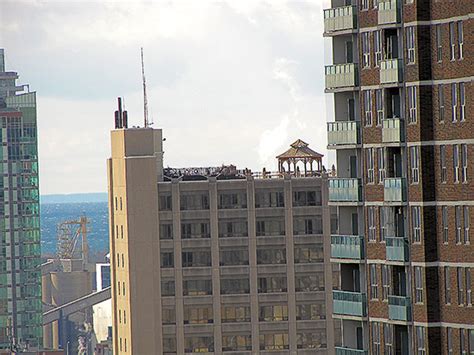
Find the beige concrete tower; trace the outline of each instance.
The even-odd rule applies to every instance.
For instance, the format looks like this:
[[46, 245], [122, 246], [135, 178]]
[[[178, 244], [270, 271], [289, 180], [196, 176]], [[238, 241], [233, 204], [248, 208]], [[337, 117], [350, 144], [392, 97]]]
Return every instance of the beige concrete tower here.
[[162, 169], [162, 140], [161, 131], [149, 128], [141, 129], [118, 129], [111, 132], [112, 157], [108, 161], [110, 238], [113, 318], [114, 354], [158, 354], [162, 352], [159, 347], [161, 335], [157, 330], [161, 324], [160, 305], [160, 286], [158, 279], [160, 265], [157, 224], [158, 209], [157, 188], [157, 179]]

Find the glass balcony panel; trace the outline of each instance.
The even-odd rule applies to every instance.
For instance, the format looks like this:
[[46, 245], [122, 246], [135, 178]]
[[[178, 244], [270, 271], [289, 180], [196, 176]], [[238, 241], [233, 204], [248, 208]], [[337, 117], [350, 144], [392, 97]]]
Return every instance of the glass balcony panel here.
[[386, 24], [395, 24], [400, 22], [400, 11], [399, 0], [380, 0], [378, 4], [378, 21], [379, 25]]
[[384, 200], [387, 202], [406, 202], [406, 182], [405, 178], [384, 178]]
[[363, 350], [348, 348], [340, 347], [336, 347], [336, 355], [368, 355], [368, 351], [367, 350]]
[[404, 133], [404, 121], [399, 118], [389, 118], [382, 121], [382, 141], [385, 143], [400, 143], [405, 141]]
[[408, 242], [406, 238], [394, 237], [386, 237], [386, 259], [390, 261], [408, 261]]
[[334, 89], [348, 87], [353, 87], [357, 85], [357, 64], [351, 63], [342, 64], [330, 65], [325, 67], [325, 81], [326, 89]]
[[347, 236], [343, 235], [331, 235], [331, 258], [354, 259], [361, 260], [365, 256], [363, 255], [364, 247], [363, 242], [364, 240], [362, 236], [358, 236], [350, 235]]
[[357, 25], [357, 18], [356, 14], [357, 12], [355, 6], [343, 6], [345, 7], [340, 7], [328, 9], [324, 10], [324, 31], [327, 33], [344, 30], [348, 30], [355, 29]]
[[400, 82], [402, 78], [402, 69], [403, 67], [401, 59], [390, 59], [386, 60], [382, 60], [380, 63], [380, 84], [396, 83]]
[[394, 320], [407, 321], [411, 321], [411, 302], [410, 297], [402, 296], [394, 296], [392, 295], [388, 297], [389, 309], [389, 319]]
[[329, 122], [327, 127], [328, 133], [328, 146], [347, 145], [354, 145], [360, 143], [360, 126], [359, 122], [355, 121], [342, 121], [338, 122]]
[[334, 202], [361, 202], [361, 183], [360, 179], [356, 178], [334, 178], [329, 180], [329, 201]]
[[358, 292], [342, 291], [337, 290], [333, 290], [333, 313], [336, 314], [352, 316], [359, 316], [361, 317], [366, 316], [367, 306], [366, 299], [366, 295], [362, 293]]

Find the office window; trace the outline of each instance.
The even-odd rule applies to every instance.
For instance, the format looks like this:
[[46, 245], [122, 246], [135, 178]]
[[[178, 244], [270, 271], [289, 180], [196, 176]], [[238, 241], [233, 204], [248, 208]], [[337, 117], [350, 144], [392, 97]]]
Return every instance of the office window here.
[[172, 280], [162, 280], [161, 283], [161, 295], [164, 296], [175, 296], [175, 282]]
[[377, 270], [377, 265], [375, 264], [370, 264], [370, 295], [371, 299], [378, 299], [378, 289]]
[[124, 229], [123, 225], [120, 226], [121, 230], [121, 239], [125, 238], [124, 237]]
[[302, 217], [295, 217], [293, 223], [293, 235], [304, 235], [321, 234], [323, 233], [322, 222], [322, 215], [317, 215], [313, 217], [314, 218], [301, 216]]
[[162, 324], [167, 325], [176, 323], [176, 310], [174, 306], [168, 306], [164, 307], [163, 305], [162, 310]]
[[180, 210], [205, 210], [209, 209], [209, 192], [207, 191], [205, 192], [190, 192], [182, 193], [180, 197]]
[[364, 92], [363, 90], [364, 107], [364, 111], [365, 125], [368, 126], [372, 126], [372, 100], [371, 91], [369, 90], [365, 90]]
[[176, 354], [177, 350], [176, 339], [175, 335], [174, 337], [164, 338], [163, 339], [163, 351], [165, 355], [170, 354]]
[[263, 247], [257, 247], [257, 264], [261, 265], [268, 264], [286, 264], [286, 248], [270, 248], [267, 246]]
[[455, 229], [456, 235], [456, 244], [460, 244], [461, 242], [461, 232], [462, 226], [461, 219], [462, 217], [461, 206], [455, 206], [455, 217], [456, 231]]
[[362, 36], [361, 42], [362, 40], [362, 60], [363, 68], [367, 68], [370, 67], [370, 33], [368, 32], [363, 32], [361, 38]]
[[416, 331], [416, 343], [417, 355], [426, 355], [425, 335], [425, 328], [420, 326], [417, 326], [415, 327]]
[[383, 285], [382, 294], [382, 300], [387, 300], [390, 293], [391, 285], [391, 277], [390, 266], [388, 265], [382, 265], [382, 287]]
[[231, 279], [221, 279], [220, 282], [220, 290], [221, 294], [247, 294], [250, 292], [249, 279], [247, 278], [239, 278], [237, 279], [233, 278]]
[[173, 225], [170, 223], [163, 223], [165, 224], [160, 224], [159, 229], [159, 239], [173, 239]]
[[297, 349], [318, 349], [323, 348], [323, 349], [327, 347], [327, 343], [326, 330], [324, 329], [314, 329], [314, 330], [303, 332], [297, 332]]
[[442, 61], [442, 26], [443, 25], [439, 24], [437, 25], [436, 26], [436, 35], [437, 53], [437, 61], [440, 62]]
[[375, 215], [375, 207], [373, 206], [369, 206], [368, 208], [367, 206], [368, 220], [368, 235], [369, 241], [373, 242], [376, 241], [376, 234]]
[[384, 329], [384, 354], [387, 355], [392, 355], [394, 354], [393, 347], [393, 325], [388, 323], [383, 323]]
[[458, 36], [459, 55], [459, 60], [463, 59], [463, 21], [459, 21], [457, 22]]
[[251, 322], [250, 307], [248, 306], [236, 306], [230, 305], [228, 306], [222, 306], [221, 311], [222, 323], [247, 322]]
[[255, 194], [255, 208], [280, 207], [284, 207], [284, 198], [283, 191], [275, 191], [257, 190]]
[[460, 120], [463, 121], [466, 119], [466, 107], [465, 88], [465, 84], [464, 82], [460, 82], [462, 83], [459, 83], [460, 107]]
[[444, 145], [440, 145], [440, 163], [441, 181], [442, 183], [446, 183], [447, 181], [447, 175], [446, 156], [446, 146]]
[[286, 276], [269, 276], [267, 277], [258, 277], [258, 293], [266, 293], [287, 292], [287, 281]]
[[373, 322], [371, 323], [372, 337], [372, 353], [370, 354], [376, 355], [380, 355], [381, 351], [380, 329], [380, 323], [378, 322]]
[[385, 158], [385, 152], [384, 148], [377, 148], [378, 169], [378, 180], [380, 184], [383, 184], [383, 180], [384, 180], [386, 175]]
[[184, 340], [184, 349], [186, 353], [203, 353], [214, 352], [214, 340], [213, 336], [186, 336]]
[[206, 238], [210, 238], [209, 222], [181, 222], [181, 239], [193, 239]]
[[456, 83], [452, 83], [451, 86], [451, 105], [452, 107], [451, 112], [452, 118], [452, 122], [456, 122], [457, 120], [457, 105], [458, 101], [457, 92], [457, 85]]
[[450, 57], [451, 61], [454, 61], [455, 59], [455, 24], [456, 23], [453, 22], [449, 23], [449, 29], [450, 47]]
[[467, 157], [468, 153], [467, 146], [466, 144], [461, 144], [461, 167], [462, 165], [461, 174], [461, 180], [463, 183], [467, 182], [467, 176], [468, 166], [467, 168], [468, 161]]
[[326, 319], [326, 310], [325, 305], [326, 304], [323, 303], [319, 304], [298, 304], [296, 307], [296, 319], [299, 320], [315, 320]]
[[285, 305], [269, 305], [259, 306], [259, 321], [271, 322], [278, 321], [287, 321], [288, 319], [288, 307], [285, 303]]
[[174, 256], [173, 252], [161, 252], [160, 259], [161, 267], [164, 268], [173, 268], [174, 266]]
[[294, 264], [303, 263], [316, 263], [323, 262], [324, 258], [323, 245], [314, 243], [309, 245], [302, 245], [296, 244], [294, 250]]
[[408, 64], [416, 63], [415, 62], [415, 28], [414, 26], [410, 26], [406, 28], [406, 40], [407, 56], [407, 60]]
[[162, 211], [171, 211], [172, 209], [172, 198], [171, 194], [160, 194], [159, 199], [159, 210]]
[[252, 341], [250, 333], [249, 335], [222, 335], [222, 349], [224, 352], [231, 351], [245, 351], [252, 350]]
[[[209, 295], [212, 295], [212, 280], [205, 280], [195, 279], [193, 280], [184, 280], [183, 283], [183, 295], [186, 296]], [[221, 288], [222, 286], [222, 280], [221, 282]]]
[[419, 206], [413, 206], [411, 207], [412, 217], [412, 242], [415, 243], [421, 243], [421, 207]]
[[380, 62], [382, 59], [383, 42], [382, 39], [382, 30], [376, 30], [378, 31], [374, 31], [374, 42], [375, 62], [375, 66], [378, 67]]
[[295, 291], [298, 292], [324, 291], [324, 273], [320, 272], [315, 272], [309, 275], [299, 275], [295, 277]]
[[447, 327], [446, 329], [447, 345], [447, 351], [448, 355], [452, 355], [453, 354], [453, 350], [452, 333], [452, 328]]
[[469, 210], [469, 206], [464, 206], [463, 210], [464, 214], [463, 235], [464, 242], [465, 244], [469, 244], [470, 242], [470, 221]]
[[450, 270], [448, 266], [444, 267], [444, 280], [445, 298], [445, 302], [446, 304], [450, 304], [451, 302], [451, 285], [450, 274]]
[[195, 305], [191, 306], [184, 306], [184, 324], [206, 324], [213, 323], [213, 310], [212, 305], [208, 306], [200, 306]]
[[374, 162], [375, 148], [367, 148], [366, 151], [366, 155], [367, 175], [367, 183], [373, 183], [375, 182], [374, 173]]
[[418, 146], [411, 146], [410, 148], [409, 146], [410, 158], [410, 170], [411, 174], [410, 175], [412, 184], [416, 184], [419, 183], [419, 153], [420, 147]]
[[466, 304], [469, 306], [473, 305], [472, 304], [472, 295], [471, 276], [471, 269], [469, 268], [465, 268], [466, 286]]
[[227, 220], [219, 219], [218, 224], [218, 230], [219, 238], [236, 237], [248, 237], [248, 224], [246, 220], [242, 219], [231, 219]]
[[249, 255], [247, 249], [234, 248], [226, 250], [220, 250], [220, 266], [226, 266], [245, 265], [249, 265]]
[[444, 87], [443, 84], [439, 84], [438, 87], [438, 98], [439, 116], [439, 120], [440, 122], [444, 122], [445, 110], [444, 91]]
[[256, 236], [281, 236], [285, 235], [285, 222], [283, 218], [257, 218], [256, 223]]
[[196, 250], [188, 251], [184, 250], [182, 253], [182, 267], [204, 267], [211, 266], [211, 252], [208, 250]]
[[460, 173], [459, 150], [459, 146], [457, 145], [453, 145], [453, 167], [454, 173], [453, 171], [454, 178], [454, 182], [457, 183], [459, 182], [460, 178]]
[[321, 206], [322, 202], [321, 191], [320, 187], [315, 190], [311, 190], [295, 191], [293, 193], [293, 207], [312, 206]]
[[464, 290], [463, 273], [464, 275], [463, 268], [461, 267], [457, 267], [457, 285], [458, 301], [458, 305], [463, 305], [464, 303]]
[[423, 303], [423, 279], [422, 268], [420, 267], [414, 267], [415, 281], [415, 302], [418, 303]]
[[220, 192], [218, 198], [219, 204], [218, 208], [221, 209], [232, 209], [247, 208], [247, 199], [246, 192]]
[[407, 88], [408, 98], [408, 111], [409, 123], [416, 123], [417, 121], [417, 87], [415, 86], [410, 86]]
[[269, 334], [259, 334], [259, 344], [260, 350], [284, 350], [289, 348], [288, 335], [287, 333], [273, 333]]
[[449, 240], [449, 230], [448, 211], [448, 207], [446, 206], [442, 206], [442, 218], [443, 238], [443, 242], [447, 244]]

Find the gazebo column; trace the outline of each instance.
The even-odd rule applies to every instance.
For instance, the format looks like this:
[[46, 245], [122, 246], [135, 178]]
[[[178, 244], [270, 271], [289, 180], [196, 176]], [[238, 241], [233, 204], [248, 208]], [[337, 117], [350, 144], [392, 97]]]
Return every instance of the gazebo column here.
[[304, 159], [304, 168], [305, 178], [307, 174], [307, 161], [308, 160]]

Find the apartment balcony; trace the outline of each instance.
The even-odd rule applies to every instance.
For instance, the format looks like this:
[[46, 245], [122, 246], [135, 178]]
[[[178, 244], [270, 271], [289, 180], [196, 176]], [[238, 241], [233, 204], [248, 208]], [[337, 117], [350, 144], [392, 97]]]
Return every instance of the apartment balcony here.
[[344, 259], [349, 259], [362, 260], [364, 257], [364, 240], [363, 236], [345, 235], [331, 235], [331, 258]]
[[338, 121], [334, 122], [330, 122], [327, 124], [328, 138], [328, 148], [335, 148], [343, 146], [354, 145], [360, 144], [360, 123], [356, 121]]
[[358, 68], [357, 64], [351, 63], [342, 64], [330, 65], [325, 67], [325, 86], [328, 91], [340, 89], [349, 88], [357, 86], [357, 76]]
[[400, 0], [381, 0], [378, 4], [378, 24], [380, 25], [391, 24], [395, 24], [400, 23]]
[[388, 237], [385, 239], [386, 243], [386, 259], [390, 261], [399, 261], [403, 262], [408, 260], [408, 242], [406, 238], [402, 237]]
[[355, 178], [330, 178], [329, 181], [329, 202], [353, 202], [357, 203], [361, 201], [361, 179]]
[[344, 6], [324, 10], [324, 30], [325, 34], [331, 34], [335, 33], [339, 31], [344, 31], [353, 30], [357, 28], [357, 10], [355, 6]]
[[341, 347], [336, 347], [336, 355], [368, 355], [368, 351], [366, 350], [362, 350], [349, 348]]
[[401, 203], [406, 201], [406, 178], [384, 178], [384, 202], [397, 202]]
[[401, 143], [405, 141], [404, 130], [404, 120], [400, 118], [388, 118], [383, 120], [382, 121], [382, 139], [383, 143]]
[[380, 63], [380, 83], [385, 84], [398, 83], [402, 81], [403, 76], [402, 72], [403, 66], [401, 59], [389, 59], [387, 60], [382, 60]]
[[347, 291], [333, 290], [333, 313], [340, 315], [366, 317], [367, 305], [366, 296], [364, 293]]
[[394, 295], [388, 297], [389, 311], [389, 319], [393, 320], [406, 321], [411, 321], [411, 302], [410, 297], [402, 296], [392, 296]]

